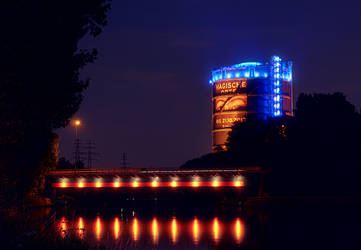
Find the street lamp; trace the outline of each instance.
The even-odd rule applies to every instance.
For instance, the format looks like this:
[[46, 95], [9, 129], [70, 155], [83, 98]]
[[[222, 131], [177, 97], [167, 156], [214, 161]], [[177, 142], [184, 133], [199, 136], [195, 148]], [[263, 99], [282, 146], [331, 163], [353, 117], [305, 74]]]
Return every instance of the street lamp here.
[[74, 120], [73, 124], [75, 128], [75, 134], [77, 140], [78, 138], [78, 134], [77, 129], [80, 125], [81, 127], [81, 121], [79, 120]]
[[75, 157], [74, 164], [75, 170], [77, 167], [77, 165], [80, 160], [79, 153], [79, 144], [78, 131], [78, 127], [81, 126], [81, 121], [79, 120], [74, 120], [73, 125], [75, 128], [75, 152], [74, 159]]

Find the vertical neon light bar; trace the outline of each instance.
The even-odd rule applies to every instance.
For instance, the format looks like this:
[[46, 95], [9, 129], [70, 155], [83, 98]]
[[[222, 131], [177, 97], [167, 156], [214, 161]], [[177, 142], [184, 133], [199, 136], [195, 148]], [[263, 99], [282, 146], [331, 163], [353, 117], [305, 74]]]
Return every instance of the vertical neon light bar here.
[[281, 78], [280, 80], [281, 72], [281, 58], [278, 56], [274, 56], [272, 59], [272, 69], [271, 67], [272, 73], [271, 71], [273, 86], [273, 112], [272, 112], [274, 117], [277, 117], [282, 115], [282, 107], [281, 86]]

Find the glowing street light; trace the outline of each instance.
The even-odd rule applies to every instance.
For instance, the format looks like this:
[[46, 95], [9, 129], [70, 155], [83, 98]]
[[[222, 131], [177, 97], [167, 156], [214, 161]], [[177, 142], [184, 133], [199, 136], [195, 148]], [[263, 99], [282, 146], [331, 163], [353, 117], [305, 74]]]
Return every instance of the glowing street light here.
[[217, 180], [213, 180], [212, 185], [214, 187], [219, 187], [219, 181]]
[[67, 179], [63, 178], [62, 180], [61, 178], [61, 186], [62, 188], [66, 188], [67, 186]]
[[242, 182], [240, 181], [235, 181], [234, 184], [235, 187], [241, 187], [242, 186]]
[[77, 140], [78, 138], [78, 130], [77, 132], [78, 127], [80, 127], [82, 123], [81, 120], [77, 120], [79, 119], [73, 121], [73, 125], [75, 128], [75, 136]]
[[132, 187], [135, 188], [139, 187], [139, 180], [138, 179], [134, 179], [132, 183]]
[[101, 178], [97, 178], [96, 181], [96, 188], [101, 188], [102, 186], [102, 182]]
[[239, 176], [235, 177], [233, 185], [236, 187], [243, 187], [244, 185], [243, 177], [242, 176]]
[[220, 177], [219, 176], [215, 176], [214, 178], [213, 176], [212, 183], [212, 187], [215, 187], [216, 188], [220, 186]]
[[199, 187], [200, 185], [200, 181], [199, 177], [194, 177], [192, 181], [192, 187]]
[[79, 180], [78, 183], [78, 188], [83, 188], [84, 186], [84, 182], [81, 180]]
[[78, 127], [81, 126], [81, 121], [77, 119], [73, 121], [73, 125], [75, 128], [75, 158], [74, 167], [77, 168], [77, 165], [80, 160], [79, 151], [79, 144], [78, 131]]
[[158, 187], [159, 184], [158, 184], [157, 180], [153, 180], [152, 183], [152, 187]]

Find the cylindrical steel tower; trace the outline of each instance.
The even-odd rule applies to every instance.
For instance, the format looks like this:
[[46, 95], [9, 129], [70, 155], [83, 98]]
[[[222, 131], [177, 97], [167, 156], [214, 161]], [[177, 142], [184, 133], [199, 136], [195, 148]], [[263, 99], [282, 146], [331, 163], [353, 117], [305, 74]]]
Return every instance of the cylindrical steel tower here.
[[226, 149], [225, 143], [234, 123], [244, 121], [247, 115], [254, 115], [260, 118], [267, 119], [270, 117], [279, 117], [285, 115], [293, 115], [292, 76], [292, 62], [283, 62], [280, 57], [274, 56], [270, 62], [260, 63], [262, 62], [247, 62], [217, 69], [212, 72], [212, 77], [209, 82], [212, 86], [213, 90], [213, 95], [212, 99], [213, 109], [212, 121], [213, 127], [212, 133], [213, 139], [213, 151], [217, 151], [221, 149]]

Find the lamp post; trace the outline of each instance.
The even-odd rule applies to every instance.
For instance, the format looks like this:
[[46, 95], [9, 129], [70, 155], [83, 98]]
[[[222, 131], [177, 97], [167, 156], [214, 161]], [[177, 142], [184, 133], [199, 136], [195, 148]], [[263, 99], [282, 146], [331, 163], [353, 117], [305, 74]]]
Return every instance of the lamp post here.
[[81, 121], [79, 120], [74, 120], [73, 125], [75, 128], [75, 144], [74, 161], [74, 167], [76, 170], [78, 162], [80, 161], [79, 152], [79, 142], [78, 131], [78, 127], [81, 126]]
[[76, 139], [78, 139], [78, 135], [77, 128], [81, 125], [81, 121], [79, 120], [75, 120], [74, 123], [75, 131], [75, 135]]

